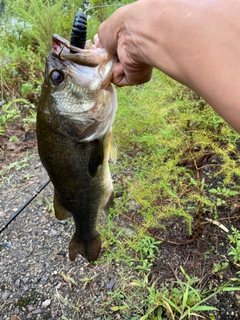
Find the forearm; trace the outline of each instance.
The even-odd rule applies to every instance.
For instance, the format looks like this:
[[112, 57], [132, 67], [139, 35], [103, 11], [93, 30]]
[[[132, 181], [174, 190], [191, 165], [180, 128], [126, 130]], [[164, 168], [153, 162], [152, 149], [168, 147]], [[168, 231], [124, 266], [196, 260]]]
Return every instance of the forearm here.
[[163, 71], [175, 79], [188, 86], [202, 96], [236, 131], [240, 132], [240, 40], [240, 22], [239, 18], [240, 10], [240, 3], [236, 1], [214, 0], [216, 1], [204, 0], [193, 1], [165, 0], [156, 1], [157, 5], [161, 5], [165, 4], [165, 10], [161, 17], [161, 24], [158, 32], [162, 34], [161, 43], [157, 43], [157, 47], [163, 48], [159, 55], [154, 54], [151, 58], [154, 66]]
[[[236, 130], [240, 133], [240, 21], [239, 17], [240, 11], [240, 2], [236, 0], [200, 0], [196, 1], [190, 0], [139, 0], [118, 10], [99, 28], [100, 40], [107, 50], [118, 54], [120, 62], [127, 80], [120, 81], [118, 85], [134, 84], [141, 83], [149, 79], [150, 72], [147, 66], [155, 67], [197, 92]], [[142, 76], [141, 71], [145, 71], [147, 76]]]

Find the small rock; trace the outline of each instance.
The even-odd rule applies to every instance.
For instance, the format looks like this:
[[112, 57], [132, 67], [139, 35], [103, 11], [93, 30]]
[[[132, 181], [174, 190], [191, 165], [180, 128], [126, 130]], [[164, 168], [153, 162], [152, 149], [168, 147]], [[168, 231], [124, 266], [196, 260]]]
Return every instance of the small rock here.
[[20, 279], [17, 279], [15, 282], [15, 286], [18, 287], [20, 287]]
[[107, 291], [108, 290], [111, 290], [114, 286], [115, 285], [115, 281], [111, 280], [106, 286]]
[[51, 229], [51, 233], [55, 236], [59, 235], [59, 232], [55, 231], [57, 230]]
[[43, 303], [42, 301], [42, 306], [43, 308], [47, 308], [51, 303], [51, 299], [49, 299], [45, 300]]
[[134, 231], [132, 229], [128, 228], [124, 228], [123, 230], [125, 231], [126, 236], [131, 237], [134, 235]]
[[28, 311], [31, 312], [35, 310], [36, 308], [32, 306], [28, 306]]
[[48, 276], [41, 278], [41, 280], [39, 281], [44, 282], [45, 282], [50, 278]]
[[58, 255], [62, 255], [60, 256], [66, 257], [66, 252], [62, 250], [63, 251], [60, 251], [56, 254]]
[[11, 276], [6, 279], [9, 283], [10, 283], [14, 282], [13, 281], [12, 277]]
[[10, 295], [10, 292], [9, 291], [5, 291], [2, 295], [2, 300], [5, 301], [7, 300]]
[[28, 285], [24, 285], [23, 288], [24, 291], [28, 291]]
[[12, 244], [10, 240], [7, 245], [10, 249], [12, 246]]
[[23, 278], [22, 280], [24, 284], [28, 284], [27, 283], [29, 280], [28, 276], [27, 278]]
[[14, 314], [17, 315], [18, 315], [20, 311], [19, 308], [15, 308], [14, 310]]
[[32, 314], [41, 314], [42, 312], [43, 311], [39, 308], [34, 310], [33, 309]]

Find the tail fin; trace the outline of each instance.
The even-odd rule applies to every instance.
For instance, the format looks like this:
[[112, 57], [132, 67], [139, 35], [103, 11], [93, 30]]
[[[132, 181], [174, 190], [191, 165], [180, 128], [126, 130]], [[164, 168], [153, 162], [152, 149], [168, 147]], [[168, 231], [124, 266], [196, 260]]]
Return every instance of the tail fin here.
[[70, 242], [69, 247], [69, 258], [72, 262], [76, 259], [76, 255], [79, 253], [80, 254], [90, 262], [94, 262], [98, 257], [100, 253], [101, 249], [101, 241], [100, 236], [99, 234], [90, 241], [89, 242], [79, 241], [76, 236], [76, 234], [74, 234], [74, 235]]

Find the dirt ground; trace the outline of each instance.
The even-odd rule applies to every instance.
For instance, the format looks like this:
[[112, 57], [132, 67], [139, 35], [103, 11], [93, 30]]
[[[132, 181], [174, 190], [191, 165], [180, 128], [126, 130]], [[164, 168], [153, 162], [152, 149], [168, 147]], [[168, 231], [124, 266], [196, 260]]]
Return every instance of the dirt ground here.
[[[67, 319], [102, 320], [106, 318], [99, 313], [99, 309], [110, 291], [114, 289], [115, 284], [121, 282], [119, 275], [119, 264], [115, 262], [91, 265], [79, 256], [74, 263], [68, 260], [68, 245], [74, 229], [73, 222], [56, 220], [51, 211], [52, 187], [51, 182], [19, 215], [0, 235], [0, 320], [35, 319]], [[200, 279], [198, 285], [202, 290], [220, 285], [235, 277], [238, 270], [228, 254], [229, 250], [228, 233], [216, 224], [210, 223], [203, 215], [201, 235], [193, 243], [179, 245], [168, 243], [172, 241], [180, 243], [189, 239], [188, 231], [181, 219], [172, 219], [165, 223], [166, 231], [156, 229], [151, 231], [156, 238], [163, 238], [167, 240], [160, 245], [160, 253], [155, 259], [149, 279], [149, 284], [154, 283], [161, 288], [162, 283], [180, 278], [179, 267], [182, 266], [189, 275], [195, 275]], [[34, 131], [24, 134], [19, 130], [20, 141], [14, 144], [7, 143], [7, 137], [2, 137], [0, 143], [5, 151], [0, 156], [0, 168], [8, 168], [7, 175], [1, 178], [0, 217], [0, 229], [17, 210], [49, 179], [42, 166], [37, 153], [36, 144], [36, 139]], [[220, 311], [214, 312], [215, 318], [220, 320], [235, 319], [240, 319], [240, 305], [238, 293], [224, 292], [213, 298], [209, 303]], [[240, 210], [237, 198], [226, 207], [220, 208], [218, 221], [230, 231], [232, 226], [240, 230]], [[219, 272], [213, 272], [214, 264], [222, 263], [228, 261], [228, 267]], [[120, 217], [127, 224], [129, 219], [137, 219], [136, 214], [130, 213], [128, 217]], [[108, 319], [122, 319], [119, 312], [113, 312]], [[207, 212], [207, 218], [213, 219], [213, 213]], [[217, 186], [222, 181], [216, 181]], [[71, 282], [70, 278], [74, 279], [75, 283]], [[25, 167], [26, 162], [31, 165]], [[16, 165], [9, 168], [12, 163]], [[28, 154], [26, 159], [26, 149]]]

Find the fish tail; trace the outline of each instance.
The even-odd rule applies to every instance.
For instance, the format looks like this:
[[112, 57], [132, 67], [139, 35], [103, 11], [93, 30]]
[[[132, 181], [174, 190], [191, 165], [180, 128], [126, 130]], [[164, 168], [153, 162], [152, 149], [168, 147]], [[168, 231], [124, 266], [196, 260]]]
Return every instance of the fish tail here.
[[101, 242], [100, 235], [98, 234], [91, 240], [87, 242], [78, 240], [75, 233], [69, 244], [69, 259], [74, 262], [78, 253], [80, 254], [90, 262], [94, 262], [98, 257], [100, 253], [101, 249]]
[[64, 220], [72, 216], [70, 212], [68, 211], [63, 207], [58, 199], [58, 196], [56, 191], [54, 188], [54, 199], [53, 204], [54, 202], [54, 207], [55, 215], [58, 220]]

